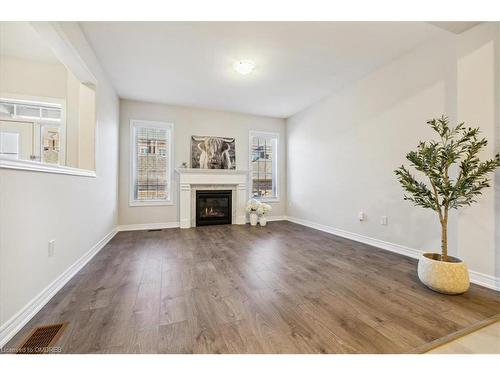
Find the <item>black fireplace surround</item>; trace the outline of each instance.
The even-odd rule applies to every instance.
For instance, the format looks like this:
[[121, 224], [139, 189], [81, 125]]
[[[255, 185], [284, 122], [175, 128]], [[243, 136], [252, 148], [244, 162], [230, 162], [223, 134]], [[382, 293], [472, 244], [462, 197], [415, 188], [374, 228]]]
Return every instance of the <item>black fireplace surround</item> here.
[[196, 226], [228, 224], [232, 223], [232, 190], [198, 190], [196, 193], [196, 204], [195, 208], [196, 212]]

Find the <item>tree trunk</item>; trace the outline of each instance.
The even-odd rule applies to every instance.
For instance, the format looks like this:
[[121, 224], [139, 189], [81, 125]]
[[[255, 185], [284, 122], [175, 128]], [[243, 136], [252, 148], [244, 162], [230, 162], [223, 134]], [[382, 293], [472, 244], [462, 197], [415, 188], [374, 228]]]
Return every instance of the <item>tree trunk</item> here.
[[441, 242], [442, 258], [443, 262], [448, 260], [448, 250], [447, 231], [447, 225], [448, 221], [447, 218], [446, 218], [441, 221], [442, 231]]

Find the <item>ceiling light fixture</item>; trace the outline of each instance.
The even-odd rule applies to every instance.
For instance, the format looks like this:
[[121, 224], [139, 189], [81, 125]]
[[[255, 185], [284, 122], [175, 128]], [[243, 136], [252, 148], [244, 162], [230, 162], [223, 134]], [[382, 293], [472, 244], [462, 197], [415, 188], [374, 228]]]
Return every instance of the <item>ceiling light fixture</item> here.
[[234, 67], [235, 71], [243, 75], [246, 75], [250, 73], [254, 70], [255, 66], [255, 62], [254, 62], [250, 60], [240, 60], [235, 63], [233, 67]]

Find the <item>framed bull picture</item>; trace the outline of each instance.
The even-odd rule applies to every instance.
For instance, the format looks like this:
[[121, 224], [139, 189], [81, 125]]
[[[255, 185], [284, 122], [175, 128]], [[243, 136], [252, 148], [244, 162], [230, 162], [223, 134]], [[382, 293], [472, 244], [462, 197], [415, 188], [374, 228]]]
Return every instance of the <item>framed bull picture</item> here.
[[236, 169], [235, 156], [235, 138], [207, 136], [191, 136], [191, 168], [212, 169]]

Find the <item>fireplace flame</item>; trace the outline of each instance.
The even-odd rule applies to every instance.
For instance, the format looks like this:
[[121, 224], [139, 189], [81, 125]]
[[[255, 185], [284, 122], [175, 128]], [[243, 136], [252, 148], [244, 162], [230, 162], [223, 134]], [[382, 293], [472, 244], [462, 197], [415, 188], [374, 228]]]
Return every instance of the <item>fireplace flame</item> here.
[[202, 216], [207, 217], [212, 217], [216, 216], [221, 217], [219, 216], [224, 216], [224, 213], [218, 210], [216, 210], [212, 207], [205, 207], [202, 211]]

